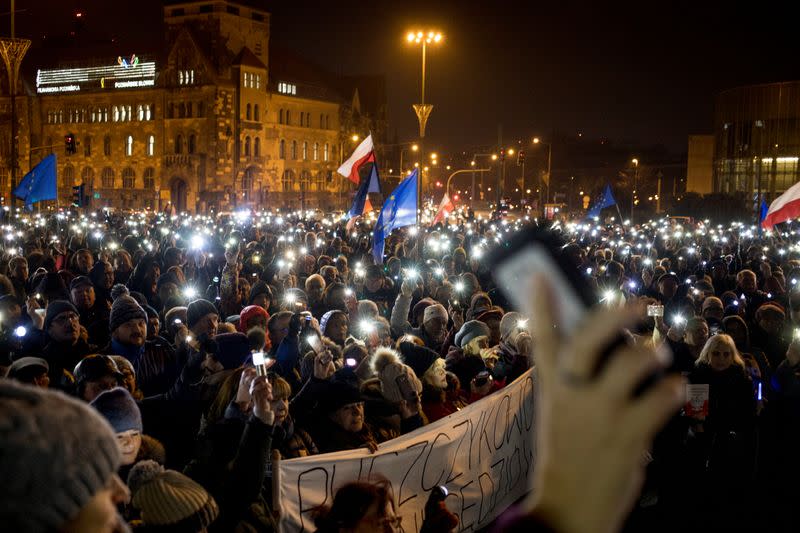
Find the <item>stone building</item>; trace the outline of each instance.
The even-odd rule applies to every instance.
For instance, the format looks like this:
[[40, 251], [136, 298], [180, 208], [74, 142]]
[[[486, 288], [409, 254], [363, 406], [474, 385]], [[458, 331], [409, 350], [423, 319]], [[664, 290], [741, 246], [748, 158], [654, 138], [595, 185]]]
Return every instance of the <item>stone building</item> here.
[[[162, 48], [97, 59], [86, 57], [53, 65], [34, 65], [35, 75], [25, 79], [18, 92], [19, 166], [23, 173], [49, 152], [58, 154], [59, 204], [71, 203], [73, 185], [83, 184], [92, 206], [164, 209], [183, 211], [229, 210], [255, 206], [343, 208], [349, 201], [350, 185], [334, 171], [354, 146], [353, 135], [362, 136], [371, 131], [379, 141], [386, 132], [386, 91], [382, 76], [347, 78], [333, 76], [291, 53], [270, 47], [270, 13], [245, 0], [166, 1], [162, 10], [166, 37]], [[0, 192], [7, 202], [11, 186], [8, 171], [10, 128], [6, 86], [0, 102]], [[76, 154], [65, 152], [65, 136], [73, 136], [77, 142]], [[361, 94], [367, 94], [370, 107], [363, 106]]]

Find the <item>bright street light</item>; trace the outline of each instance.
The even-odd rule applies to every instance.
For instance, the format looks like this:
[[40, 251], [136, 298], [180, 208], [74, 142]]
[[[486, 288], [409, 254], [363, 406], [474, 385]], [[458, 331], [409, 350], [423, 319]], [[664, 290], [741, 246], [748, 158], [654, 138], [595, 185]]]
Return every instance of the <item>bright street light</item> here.
[[633, 158], [631, 161], [631, 162], [634, 166], [638, 166], [639, 162], [637, 158]]
[[513, 148], [509, 148], [507, 151], [507, 154], [511, 156], [513, 156], [515, 152]]
[[430, 154], [430, 158], [433, 160], [436, 160], [438, 158], [438, 154], [435, 152], [434, 152]]
[[472, 160], [470, 163], [470, 165], [474, 167], [476, 165], [476, 161]]
[[534, 137], [533, 139], [533, 143], [536, 144], [540, 143], [540, 139], [538, 137]]
[[415, 152], [418, 151], [419, 147], [418, 144], [412, 144], [411, 146], [411, 150]]
[[495, 161], [498, 159], [498, 155], [496, 154], [492, 154], [491, 157], [492, 160]]

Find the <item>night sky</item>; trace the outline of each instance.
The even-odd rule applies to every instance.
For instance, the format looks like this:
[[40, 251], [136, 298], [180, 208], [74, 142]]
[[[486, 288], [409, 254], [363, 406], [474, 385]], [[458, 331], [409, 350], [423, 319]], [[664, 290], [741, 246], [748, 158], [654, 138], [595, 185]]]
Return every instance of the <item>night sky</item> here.
[[[688, 133], [711, 132], [714, 94], [724, 88], [744, 84], [798, 79], [799, 49], [795, 23], [779, 3], [747, 4], [747, 10], [733, 7], [733, 3], [662, 2], [658, 3], [558, 2], [421, 2], [335, 1], [320, 2], [264, 2], [272, 14], [272, 38], [336, 73], [384, 73], [387, 78], [391, 140], [396, 129], [400, 141], [416, 136], [416, 120], [409, 106], [419, 98], [420, 50], [404, 43], [409, 28], [432, 28], [444, 32], [445, 43], [429, 52], [427, 100], [435, 106], [428, 128], [429, 146], [445, 152], [496, 143], [498, 124], [502, 124], [506, 141], [536, 134], [547, 136], [554, 130], [566, 136], [581, 133], [585, 139], [609, 139], [617, 143], [662, 144], [675, 153], [685, 152]], [[83, 10], [87, 27], [117, 37], [123, 53], [160, 37], [161, 0], [17, 0], [17, 34], [39, 40], [41, 35], [65, 34], [70, 28], [72, 12]], [[8, 13], [0, 21], [7, 33]]]

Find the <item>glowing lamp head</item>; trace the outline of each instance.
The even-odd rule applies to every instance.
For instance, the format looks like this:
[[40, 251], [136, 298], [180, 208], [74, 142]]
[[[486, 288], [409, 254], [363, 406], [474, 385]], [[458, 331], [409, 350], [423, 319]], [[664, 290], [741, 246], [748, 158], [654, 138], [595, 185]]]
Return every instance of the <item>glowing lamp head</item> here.
[[14, 335], [17, 337], [24, 337], [27, 333], [27, 329], [23, 326], [19, 326], [14, 329]]

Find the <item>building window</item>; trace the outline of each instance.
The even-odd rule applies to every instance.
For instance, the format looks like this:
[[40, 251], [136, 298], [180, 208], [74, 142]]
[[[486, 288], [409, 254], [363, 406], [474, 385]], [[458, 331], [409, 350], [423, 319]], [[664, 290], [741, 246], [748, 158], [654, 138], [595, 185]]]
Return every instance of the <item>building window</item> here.
[[73, 185], [74, 177], [74, 169], [72, 165], [66, 165], [63, 170], [62, 175], [62, 182], [64, 187], [69, 187]]
[[155, 139], [154, 135], [149, 135], [147, 141], [147, 145], [146, 152], [147, 156], [154, 156], [155, 148]]
[[284, 111], [285, 110], [281, 109], [279, 111], [279, 124], [283, 124], [284, 122]]
[[281, 178], [281, 190], [284, 192], [288, 192], [292, 190], [293, 175], [292, 171], [287, 169], [284, 172]]
[[280, 159], [284, 159], [286, 158], [285, 149], [285, 140], [281, 139], [279, 143], [279, 157]]
[[319, 143], [315, 142], [313, 146], [313, 159], [314, 161], [318, 161], [319, 157]]
[[308, 158], [308, 142], [304, 140], [302, 147], [302, 158], [305, 162]]
[[178, 70], [178, 85], [190, 85], [194, 84], [194, 70]]
[[187, 118], [192, 118], [193, 108], [193, 103], [191, 102], [187, 102], [186, 105], [186, 110], [187, 108], [186, 114]]
[[188, 144], [187, 148], [188, 148], [187, 152], [190, 154], [194, 154], [196, 150], [196, 138], [195, 134], [191, 134], [188, 138]]
[[325, 191], [325, 177], [323, 172], [317, 172], [314, 177], [314, 182], [312, 185], [313, 190], [321, 191]]
[[197, 105], [197, 117], [203, 117], [204, 115], [204, 107], [203, 102], [198, 102]]
[[254, 107], [254, 112], [253, 116], [255, 121], [260, 121], [260, 115], [259, 104], [255, 104]]
[[145, 190], [151, 191], [155, 190], [155, 180], [154, 176], [155, 172], [153, 167], [149, 167], [145, 169], [143, 176], [143, 186]]
[[129, 157], [133, 155], [133, 136], [129, 134], [126, 138], [125, 147], [125, 155]]
[[248, 103], [246, 105], [246, 120], [251, 120], [251, 105], [252, 104]]
[[178, 118], [185, 118], [186, 116], [186, 106], [184, 102], [181, 102], [178, 107]]
[[261, 153], [260, 140], [259, 136], [254, 139], [254, 153], [255, 157], [260, 157]]
[[243, 83], [244, 87], [249, 87], [250, 81], [250, 73], [246, 72], [244, 72], [243, 75], [244, 82]]
[[323, 152], [323, 160], [327, 162], [328, 160], [329, 162], [329, 143], [325, 143], [324, 145]]
[[251, 138], [248, 136], [246, 136], [244, 146], [244, 155], [249, 158], [251, 154]]
[[135, 175], [134, 170], [130, 167], [128, 167], [123, 170], [122, 177], [122, 185], [123, 189], [135, 189]]
[[329, 122], [329, 115], [326, 114], [325, 119], [325, 129], [330, 129]]
[[88, 167], [83, 167], [81, 174], [81, 180], [83, 185], [91, 189], [93, 186], [94, 172], [92, 168]]
[[297, 141], [292, 140], [291, 153], [291, 159], [293, 160], [297, 160]]
[[176, 136], [175, 141], [175, 154], [182, 154], [183, 150], [183, 138], [180, 134]]
[[83, 140], [84, 151], [84, 155], [87, 157], [91, 156], [91, 144], [92, 140], [91, 136], [86, 136]]
[[107, 156], [111, 156], [111, 137], [109, 136], [105, 136], [103, 142], [103, 147], [104, 155]]
[[114, 187], [114, 170], [109, 167], [105, 167], [102, 172], [101, 180], [103, 188], [109, 189]]
[[113, 120], [114, 122], [118, 122], [120, 119], [120, 110], [118, 106], [113, 106]]
[[283, 82], [279, 82], [278, 85], [278, 92], [283, 94], [287, 94], [296, 95], [296, 85]]
[[137, 104], [137, 118], [140, 122], [144, 120], [144, 109], [143, 105], [139, 104], [138, 106]]

